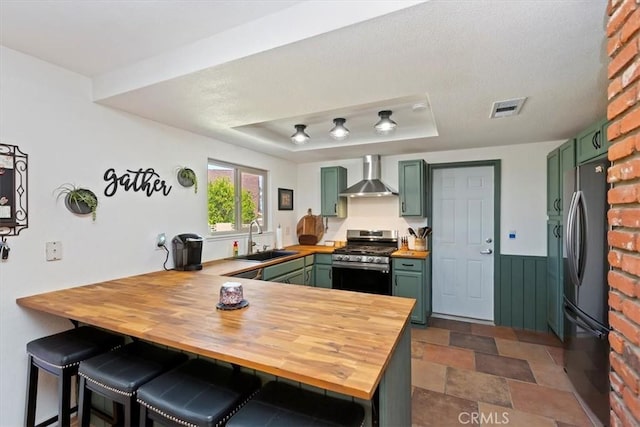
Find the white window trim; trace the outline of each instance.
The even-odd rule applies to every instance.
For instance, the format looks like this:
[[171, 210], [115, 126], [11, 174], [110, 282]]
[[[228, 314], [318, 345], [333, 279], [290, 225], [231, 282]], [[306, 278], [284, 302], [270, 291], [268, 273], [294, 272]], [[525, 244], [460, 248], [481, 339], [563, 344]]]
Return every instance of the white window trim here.
[[[210, 164], [223, 167], [228, 168], [233, 170], [233, 181], [234, 189], [239, 189], [234, 196], [234, 210], [236, 223], [241, 224], [242, 222], [240, 217], [241, 205], [241, 193], [242, 189], [241, 182], [241, 177], [242, 173], [248, 173], [261, 176], [264, 178], [262, 199], [263, 207], [262, 227], [265, 234], [269, 229], [268, 200], [268, 186], [269, 172], [265, 170], [218, 160], [213, 158], [208, 158], [207, 167], [207, 192], [208, 190], [209, 180], [208, 173]], [[213, 232], [208, 222], [208, 213], [207, 216], [207, 228], [209, 231], [208, 239], [211, 238], [229, 239], [235, 236], [243, 236], [249, 233], [249, 227], [243, 227], [239, 229], [224, 231], [219, 231]], [[207, 197], [207, 210], [208, 208], [208, 195]]]

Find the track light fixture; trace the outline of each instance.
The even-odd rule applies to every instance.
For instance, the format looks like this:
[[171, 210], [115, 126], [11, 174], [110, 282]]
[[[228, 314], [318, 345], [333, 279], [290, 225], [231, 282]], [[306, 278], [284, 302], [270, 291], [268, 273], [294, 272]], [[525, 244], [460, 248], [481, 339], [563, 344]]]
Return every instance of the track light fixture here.
[[346, 139], [350, 133], [348, 129], [344, 125], [347, 119], [341, 118], [335, 118], [332, 122], [336, 125], [330, 130], [330, 134], [333, 139], [340, 141]]
[[387, 135], [393, 132], [397, 128], [397, 123], [390, 119], [392, 112], [391, 110], [383, 110], [378, 113], [380, 119], [374, 126], [376, 133], [383, 135]]
[[296, 124], [295, 126], [296, 132], [291, 136], [291, 140], [294, 144], [298, 145], [302, 145], [307, 143], [310, 141], [310, 137], [305, 131], [306, 125], [302, 124]]

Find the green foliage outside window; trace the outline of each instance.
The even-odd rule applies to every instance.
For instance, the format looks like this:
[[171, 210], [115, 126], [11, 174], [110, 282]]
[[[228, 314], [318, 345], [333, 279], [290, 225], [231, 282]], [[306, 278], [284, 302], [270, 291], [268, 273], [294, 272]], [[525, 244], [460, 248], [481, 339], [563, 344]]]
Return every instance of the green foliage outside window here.
[[254, 196], [253, 193], [247, 190], [242, 190], [242, 218], [243, 224], [249, 224], [252, 220], [256, 218], [256, 204], [254, 200]]
[[[227, 177], [220, 177], [208, 183], [208, 218], [210, 226], [220, 223], [235, 223], [234, 202], [234, 189], [230, 179]], [[247, 190], [242, 190], [241, 197], [241, 202], [242, 222], [247, 225], [252, 219], [256, 218], [256, 205], [253, 193]]]

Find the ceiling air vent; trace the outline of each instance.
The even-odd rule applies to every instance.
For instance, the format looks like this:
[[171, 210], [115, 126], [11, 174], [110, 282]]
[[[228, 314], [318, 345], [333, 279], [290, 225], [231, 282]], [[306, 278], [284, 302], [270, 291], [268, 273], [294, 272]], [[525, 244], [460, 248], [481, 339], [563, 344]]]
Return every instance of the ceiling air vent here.
[[490, 118], [499, 118], [517, 115], [520, 111], [527, 97], [522, 98], [512, 99], [511, 100], [497, 101], [493, 103]]

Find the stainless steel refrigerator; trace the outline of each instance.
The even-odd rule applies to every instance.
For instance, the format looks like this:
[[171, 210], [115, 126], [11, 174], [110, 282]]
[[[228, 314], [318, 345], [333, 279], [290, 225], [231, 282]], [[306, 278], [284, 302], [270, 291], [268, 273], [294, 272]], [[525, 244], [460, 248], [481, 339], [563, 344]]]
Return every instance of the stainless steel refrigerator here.
[[563, 305], [564, 317], [564, 367], [576, 390], [591, 410], [605, 425], [609, 425], [609, 345], [608, 341], [609, 325], [608, 318], [607, 249], [607, 184], [606, 180], [608, 161], [602, 160], [588, 163], [567, 172], [564, 176], [563, 200], [565, 205], [563, 225], [564, 239], [563, 251], [564, 283]]

